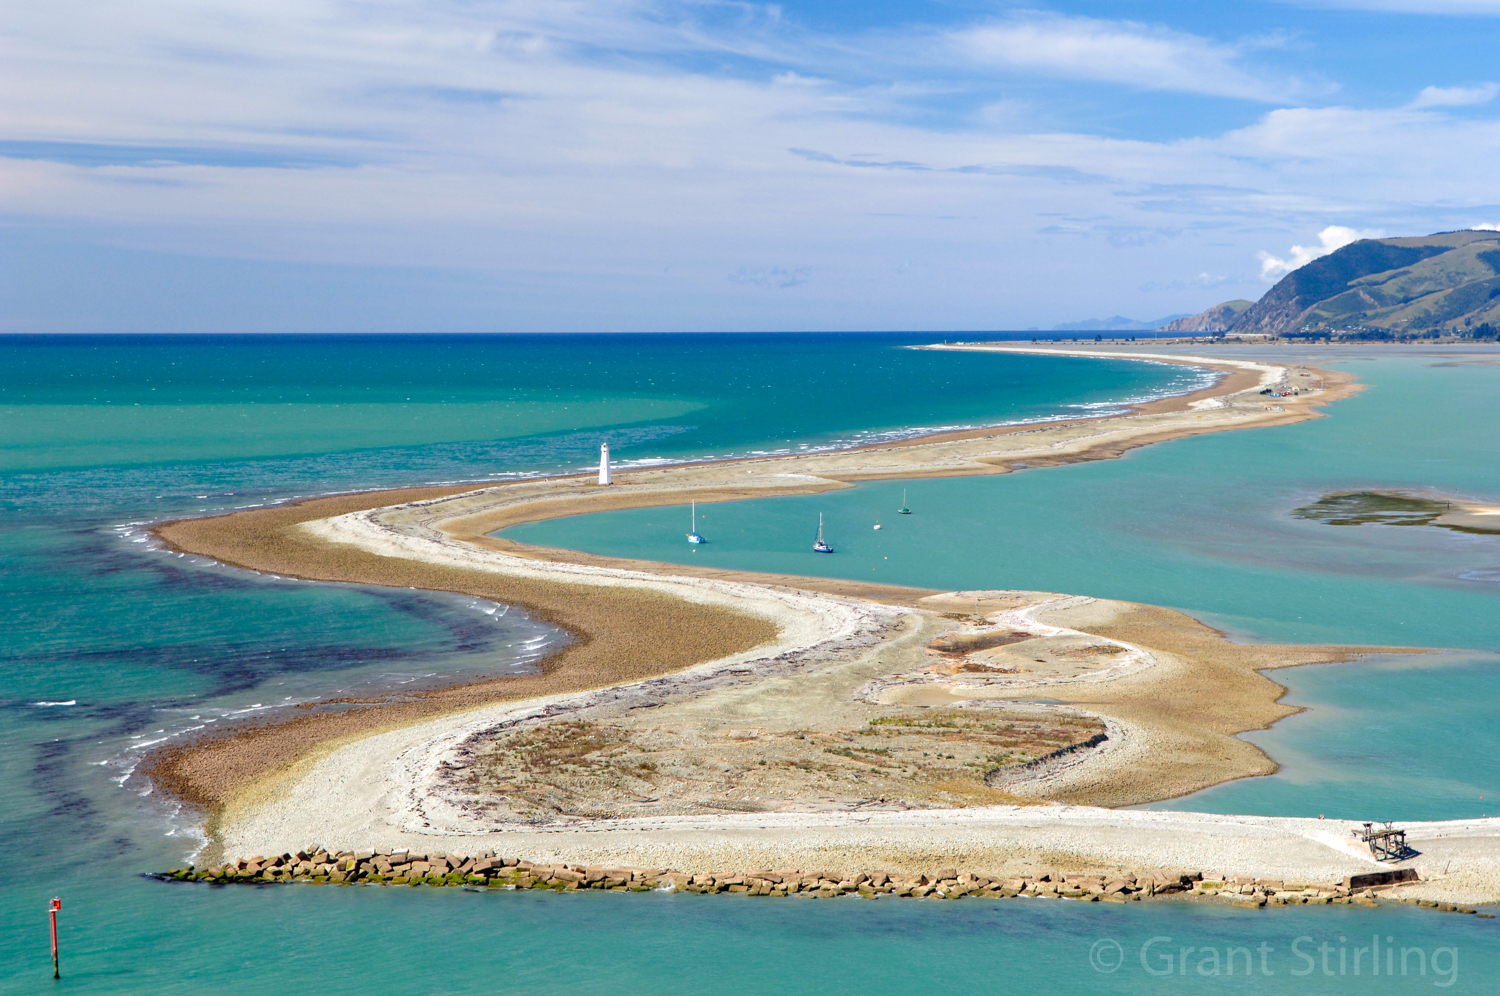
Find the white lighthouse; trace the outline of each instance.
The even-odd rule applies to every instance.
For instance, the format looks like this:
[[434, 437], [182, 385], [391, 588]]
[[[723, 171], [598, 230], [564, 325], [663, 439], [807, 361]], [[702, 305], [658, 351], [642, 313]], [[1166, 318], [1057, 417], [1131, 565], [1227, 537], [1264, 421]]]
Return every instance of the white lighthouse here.
[[612, 483], [609, 448], [607, 442], [601, 445], [601, 451], [598, 480], [598, 485], [611, 485]]

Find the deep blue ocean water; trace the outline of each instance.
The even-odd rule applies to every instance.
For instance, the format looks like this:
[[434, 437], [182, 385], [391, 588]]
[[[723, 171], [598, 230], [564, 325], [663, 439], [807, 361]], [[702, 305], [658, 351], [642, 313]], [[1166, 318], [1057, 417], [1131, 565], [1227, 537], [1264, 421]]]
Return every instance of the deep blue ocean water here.
[[[1192, 372], [1153, 364], [913, 352], [898, 347], [932, 336], [842, 336], [284, 337], [0, 338], [0, 844], [11, 860], [0, 902], [0, 992], [49, 991], [44, 908], [50, 895], [63, 896], [64, 987], [83, 992], [719, 992], [729, 987], [800, 994], [852, 983], [877, 992], [924, 992], [938, 984], [1001, 992], [1151, 991], [1240, 984], [1196, 975], [1159, 977], [1132, 960], [1106, 978], [1088, 964], [1091, 945], [1112, 938], [1133, 951], [1157, 933], [1203, 948], [1265, 940], [1282, 953], [1253, 991], [1349, 992], [1348, 979], [1292, 975], [1294, 938], [1382, 930], [1426, 951], [1458, 949], [1457, 992], [1500, 970], [1493, 930], [1409, 911], [1283, 911], [1267, 916], [1162, 904], [1111, 911], [1062, 903], [759, 903], [684, 897], [545, 897], [408, 890], [295, 888], [231, 890], [161, 885], [139, 874], [182, 862], [195, 847], [195, 820], [150, 797], [129, 773], [138, 749], [180, 731], [320, 694], [524, 668], [559, 635], [509, 609], [454, 596], [266, 578], [148, 549], [140, 523], [356, 488], [553, 473], [587, 467], [603, 440], [627, 463], [846, 444], [886, 433], [1073, 415], [1190, 386]], [[1254, 637], [1342, 633], [1341, 613], [1387, 586], [1455, 593], [1453, 646], [1480, 647], [1486, 601], [1484, 545], [1401, 537], [1417, 549], [1293, 530], [1301, 557], [1326, 562], [1317, 545], [1364, 559], [1318, 591], [1327, 602], [1193, 598], [1235, 557], [1272, 576], [1254, 550], [1279, 512], [1249, 495], [1197, 530], [1191, 496], [1221, 469], [1211, 445], [1137, 480], [1138, 459], [1110, 463], [1119, 475], [1074, 495], [1077, 467], [988, 481], [1003, 489], [1025, 481], [1038, 508], [1024, 515], [1006, 491], [946, 492], [955, 482], [913, 482], [911, 524], [938, 536], [885, 578], [948, 587], [1021, 584], [1118, 595], [1175, 578], [1155, 600], [1201, 610]], [[895, 492], [874, 484], [835, 496], [836, 567], [874, 559], [850, 526], [860, 500], [885, 509]], [[1047, 567], [1015, 540], [1078, 511], [1097, 501]], [[727, 543], [726, 507], [707, 509], [708, 555], [759, 566], [764, 536], [736, 551]], [[1433, 696], [1464, 667], [1488, 675], [1486, 660], [1406, 669], [1404, 694]], [[817, 570], [797, 558], [816, 506], [785, 506], [786, 569]], [[1014, 534], [1000, 547], [962, 543], [968, 504]], [[1299, 463], [1286, 469], [1288, 495], [1318, 489]], [[1459, 462], [1490, 451], [1466, 437], [1451, 445]], [[1482, 776], [1460, 766], [1440, 768], [1466, 787]], [[1113, 535], [1122, 552], [1097, 556], [1098, 542]], [[1154, 448], [1150, 454], [1209, 444], [1208, 439]], [[1117, 562], [1131, 582], [1102, 582]], [[1339, 700], [1338, 681], [1308, 691]], [[1341, 764], [1335, 743], [1318, 761]], [[1472, 727], [1492, 729], [1477, 706]], [[1084, 556], [1092, 569], [1062, 566]]]

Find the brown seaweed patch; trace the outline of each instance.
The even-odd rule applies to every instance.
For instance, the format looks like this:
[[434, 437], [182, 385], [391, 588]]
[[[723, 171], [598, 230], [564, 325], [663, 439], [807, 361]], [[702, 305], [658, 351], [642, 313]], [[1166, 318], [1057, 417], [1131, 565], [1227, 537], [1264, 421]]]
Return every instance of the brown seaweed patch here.
[[1295, 517], [1341, 526], [1363, 525], [1410, 526], [1431, 525], [1435, 519], [1453, 509], [1451, 501], [1391, 491], [1357, 491], [1330, 494], [1292, 511]]

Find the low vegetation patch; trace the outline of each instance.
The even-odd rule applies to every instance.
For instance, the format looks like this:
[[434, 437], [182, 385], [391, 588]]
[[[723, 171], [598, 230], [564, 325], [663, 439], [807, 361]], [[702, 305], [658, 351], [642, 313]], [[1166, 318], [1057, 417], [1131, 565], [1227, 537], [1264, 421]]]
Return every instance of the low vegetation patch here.
[[1103, 730], [1099, 721], [1038, 710], [956, 710], [893, 712], [854, 728], [769, 731], [644, 728], [574, 719], [546, 723], [500, 734], [466, 766], [449, 768], [449, 779], [473, 811], [501, 822], [545, 822], [568, 817], [601, 818], [731, 811], [804, 811], [818, 809], [951, 807], [1021, 801], [985, 785], [986, 772], [1025, 762], [1083, 741]]
[[1371, 491], [1351, 492], [1329, 494], [1307, 505], [1293, 510], [1293, 516], [1339, 526], [1372, 525], [1399, 526], [1419, 526], [1428, 525], [1453, 507], [1449, 501], [1397, 492]]

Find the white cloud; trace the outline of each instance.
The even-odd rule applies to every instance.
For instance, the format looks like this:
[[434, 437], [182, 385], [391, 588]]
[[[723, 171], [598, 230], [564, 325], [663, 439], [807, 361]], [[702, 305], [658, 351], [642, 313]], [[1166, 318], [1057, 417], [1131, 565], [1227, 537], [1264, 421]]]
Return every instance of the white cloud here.
[[1150, 281], [1140, 285], [1143, 291], [1169, 290], [1173, 291], [1211, 289], [1233, 282], [1243, 282], [1243, 278], [1237, 278], [1232, 281], [1229, 274], [1201, 272], [1195, 276], [1186, 278], [1178, 278], [1168, 281]]
[[1264, 47], [1268, 42], [1225, 44], [1199, 36], [1134, 22], [1031, 14], [957, 31], [950, 37], [957, 48], [978, 64], [1072, 78], [1120, 83], [1149, 90], [1176, 91], [1276, 102], [1300, 87], [1294, 81], [1275, 81], [1252, 73], [1240, 65], [1249, 50]]
[[1282, 0], [1300, 5], [1381, 12], [1441, 15], [1500, 15], [1500, 0]]
[[1261, 262], [1261, 275], [1263, 279], [1275, 280], [1315, 259], [1333, 252], [1360, 239], [1380, 237], [1379, 232], [1362, 232], [1355, 229], [1341, 226], [1328, 226], [1318, 233], [1320, 245], [1308, 247], [1293, 245], [1287, 258], [1281, 259], [1263, 251], [1257, 255]]
[[828, 80], [803, 75], [793, 71], [787, 71], [773, 76], [773, 82], [778, 85], [787, 86], [822, 86], [828, 84]]
[[1430, 86], [1423, 88], [1415, 99], [1408, 106], [1414, 109], [1453, 106], [1471, 106], [1490, 102], [1500, 91], [1500, 84], [1488, 82], [1481, 85], [1472, 87], [1442, 87]]
[[799, 286], [806, 283], [812, 274], [809, 267], [773, 267], [771, 268], [741, 268], [729, 274], [728, 279], [734, 283], [784, 289]]
[[[857, 71], [850, 68], [859, 39], [787, 39], [764, 25], [711, 31], [663, 0], [123, 0], [52, 0], [8, 12], [0, 42], [12, 89], [0, 112], [6, 144], [147, 146], [172, 153], [101, 162], [40, 154], [0, 156], [0, 207], [11, 221], [139, 249], [315, 263], [471, 268], [512, 289], [528, 327], [800, 327], [982, 327], [1056, 324], [1061, 275], [1088, 269], [1097, 298], [1069, 304], [1104, 314], [1185, 312], [1218, 274], [1239, 274], [1256, 250], [1337, 219], [1352, 227], [1415, 234], [1460, 227], [1500, 205], [1500, 121], [1427, 109], [1279, 108], [1241, 129], [1180, 140], [1111, 138], [1031, 125], [1028, 111], [965, 121], [923, 115], [938, 88], [921, 73], [954, 70], [953, 35], [921, 34], [921, 59], [901, 60], [872, 44]], [[1118, 22], [1035, 17], [1022, 21], [1045, 52], [1028, 54], [1016, 35], [996, 40], [989, 65], [1043, 64], [1051, 74], [1202, 92], [1275, 93], [1251, 72], [1250, 47]], [[898, 282], [887, 276], [905, 258], [921, 260]], [[1079, 226], [1076, 238], [1050, 239], [1037, 232]], [[1163, 273], [1200, 277], [1162, 283]]]

